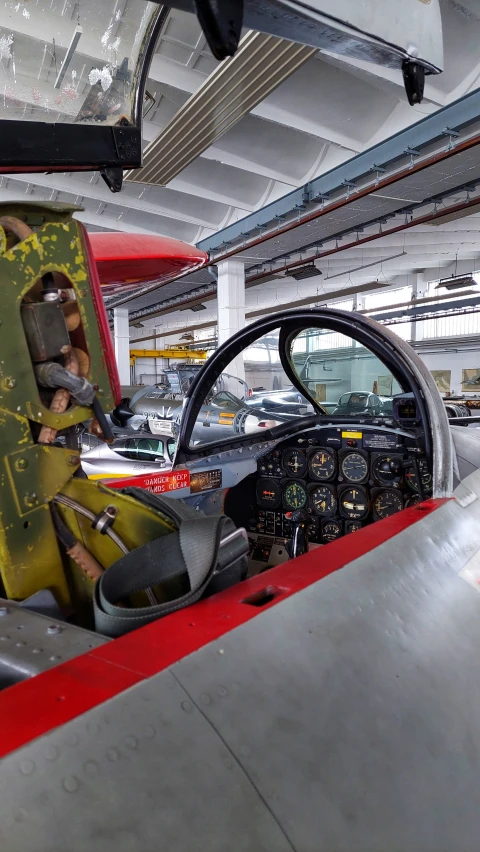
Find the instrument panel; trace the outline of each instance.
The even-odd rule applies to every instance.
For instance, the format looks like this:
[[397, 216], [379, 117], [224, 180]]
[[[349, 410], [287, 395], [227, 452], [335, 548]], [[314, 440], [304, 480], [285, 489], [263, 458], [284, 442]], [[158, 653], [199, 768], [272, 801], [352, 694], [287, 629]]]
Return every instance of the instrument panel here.
[[387, 429], [381, 430], [331, 428], [319, 431], [314, 438], [307, 433], [287, 441], [259, 460], [257, 469], [256, 492], [257, 514], [248, 523], [249, 530], [262, 535], [289, 538], [291, 534], [291, 514], [299, 510], [307, 511], [309, 517], [309, 540], [316, 544], [323, 544], [354, 532], [369, 524], [389, 517], [407, 507], [426, 499], [432, 492], [432, 478], [420, 439]]

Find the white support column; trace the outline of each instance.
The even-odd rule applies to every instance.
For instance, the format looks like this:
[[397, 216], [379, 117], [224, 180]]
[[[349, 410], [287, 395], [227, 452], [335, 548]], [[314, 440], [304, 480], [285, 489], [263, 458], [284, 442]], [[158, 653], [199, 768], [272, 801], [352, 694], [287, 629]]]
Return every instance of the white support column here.
[[[425, 276], [424, 272], [417, 272], [412, 288], [412, 303], [428, 295], [428, 281], [425, 281]], [[412, 322], [412, 342], [418, 342], [423, 340], [423, 321], [419, 321], [415, 322]]]
[[121, 386], [129, 386], [131, 382], [130, 371], [130, 342], [129, 319], [129, 313], [128, 308], [120, 307], [114, 309], [114, 343], [116, 360], [120, 379]]
[[[236, 260], [226, 260], [218, 265], [217, 302], [218, 345], [222, 344], [238, 331], [245, 327], [245, 272], [243, 262]], [[245, 381], [245, 370], [242, 356], [238, 356], [227, 368], [228, 373], [236, 376]]]

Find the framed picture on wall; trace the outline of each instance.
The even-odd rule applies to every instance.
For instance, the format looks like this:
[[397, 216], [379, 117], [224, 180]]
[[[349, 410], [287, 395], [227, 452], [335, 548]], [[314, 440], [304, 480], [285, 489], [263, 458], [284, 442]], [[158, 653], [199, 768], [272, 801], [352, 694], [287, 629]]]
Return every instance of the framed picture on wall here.
[[377, 389], [375, 392], [380, 396], [392, 396], [392, 386], [393, 378], [390, 374], [386, 376], [378, 376], [378, 379], [376, 383]]
[[462, 369], [462, 390], [466, 392], [480, 392], [480, 368], [473, 368], [469, 369]]
[[440, 393], [450, 393], [451, 387], [451, 370], [432, 370], [431, 373], [433, 378]]

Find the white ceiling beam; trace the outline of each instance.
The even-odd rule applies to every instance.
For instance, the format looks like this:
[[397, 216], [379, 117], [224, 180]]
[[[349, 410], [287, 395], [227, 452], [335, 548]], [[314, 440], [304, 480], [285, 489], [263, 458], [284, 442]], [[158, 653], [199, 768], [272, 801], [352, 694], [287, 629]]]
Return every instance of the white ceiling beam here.
[[[184, 214], [167, 207], [162, 207], [151, 203], [146, 199], [122, 193], [111, 193], [106, 186], [103, 181], [93, 184], [63, 175], [35, 175], [34, 181], [35, 185], [44, 187], [49, 190], [55, 189], [60, 192], [65, 192], [102, 202], [111, 206], [115, 206], [123, 210], [135, 210], [152, 216], [152, 231], [156, 230], [154, 219], [159, 216], [184, 222], [204, 228], [216, 229], [220, 226], [218, 222], [207, 221], [199, 217], [195, 217]], [[32, 183], [32, 175], [8, 175], [9, 182]]]
[[[299, 132], [304, 132], [323, 140], [347, 149], [353, 153], [357, 153], [362, 149], [357, 141], [342, 134], [337, 133], [326, 125], [322, 125], [311, 119], [302, 118], [297, 116], [293, 119], [289, 111], [269, 103], [267, 99], [250, 111], [252, 116], [274, 122]], [[204, 75], [197, 71], [180, 65], [157, 54], [153, 58], [149, 76], [153, 80], [179, 89], [192, 95], [206, 80]]]
[[115, 231], [127, 233], [135, 233], [153, 235], [158, 237], [158, 231], [149, 230], [144, 227], [140, 228], [113, 218], [95, 214], [87, 211], [76, 212], [74, 217], [85, 224], [86, 226], [91, 225], [110, 231]]
[[[129, 233], [144, 233], [158, 235], [158, 232], [148, 230], [144, 228], [138, 228], [133, 225], [126, 224], [121, 221], [100, 215], [93, 214], [87, 211], [75, 213], [75, 217], [81, 221], [87, 226], [90, 224], [100, 228], [112, 231], [117, 231]], [[22, 194], [0, 186], [0, 202], [12, 202], [18, 204], [22, 199]], [[23, 196], [29, 196], [30, 192], [25, 192]], [[34, 186], [33, 179], [30, 186]], [[42, 200], [37, 197], [33, 200]], [[28, 189], [28, 183], [25, 188]]]

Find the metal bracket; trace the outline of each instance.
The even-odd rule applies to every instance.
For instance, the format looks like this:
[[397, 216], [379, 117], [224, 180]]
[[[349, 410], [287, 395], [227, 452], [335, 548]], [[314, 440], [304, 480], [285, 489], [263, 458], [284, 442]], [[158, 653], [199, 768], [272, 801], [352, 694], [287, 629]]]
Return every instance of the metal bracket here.
[[410, 156], [410, 168], [413, 168], [414, 164], [414, 158], [420, 156], [420, 151], [416, 149], [410, 147], [406, 147], [404, 151], [404, 155]]
[[235, 54], [241, 37], [243, 22], [243, 0], [193, 0], [198, 19], [213, 55], [218, 60], [223, 60]]
[[16, 501], [19, 516], [22, 517], [51, 501], [55, 495], [71, 478], [74, 472], [80, 465], [80, 456], [69, 449], [37, 444], [17, 451], [7, 456], [5, 461], [14, 496]]
[[92, 528], [102, 535], [106, 535], [107, 530], [111, 528], [116, 518], [118, 511], [114, 505], [110, 505], [105, 508], [105, 510], [97, 515], [92, 523]]
[[108, 167], [100, 170], [101, 176], [112, 193], [116, 193], [121, 191], [123, 183], [123, 169], [120, 167]]
[[448, 136], [449, 140], [448, 150], [452, 150], [454, 147], [454, 141], [452, 140], [458, 139], [460, 135], [459, 131], [454, 130], [450, 128], [446, 127], [443, 131], [444, 135]]

